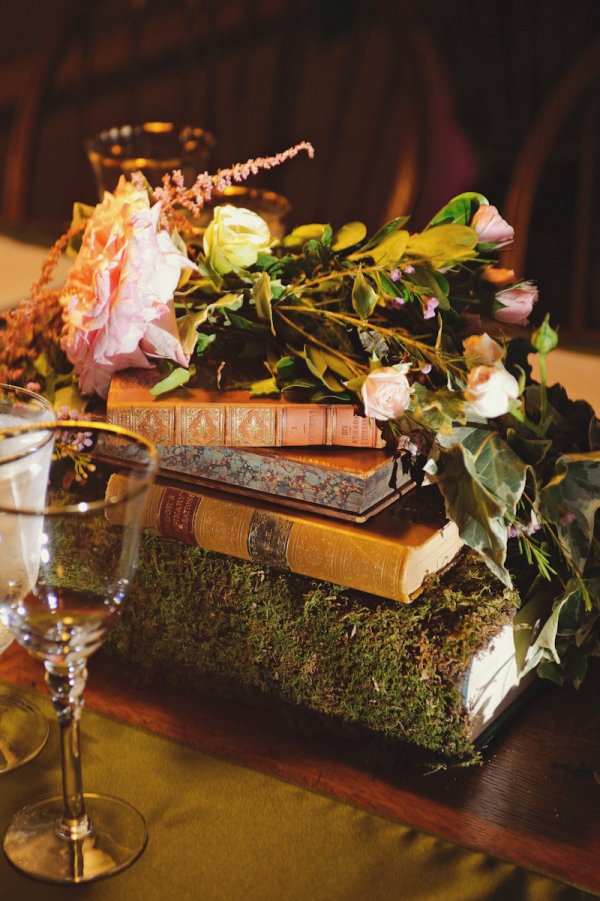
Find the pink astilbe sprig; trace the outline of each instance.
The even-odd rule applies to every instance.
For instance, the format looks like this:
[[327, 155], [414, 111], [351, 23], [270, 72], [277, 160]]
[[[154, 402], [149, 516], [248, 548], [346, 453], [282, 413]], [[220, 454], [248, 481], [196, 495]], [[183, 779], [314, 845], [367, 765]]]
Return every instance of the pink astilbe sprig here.
[[252, 175], [256, 175], [259, 171], [273, 168], [294, 157], [304, 150], [311, 159], [314, 155], [314, 148], [309, 142], [303, 141], [280, 153], [267, 157], [260, 157], [236, 164], [229, 168], [219, 170], [214, 174], [210, 174], [206, 171], [200, 174], [192, 186], [186, 189], [182, 172], [178, 169], [163, 176], [162, 185], [154, 189], [154, 199], [161, 202], [161, 224], [167, 228], [180, 221], [180, 215], [176, 207], [187, 209], [194, 217], [198, 217], [207, 203], [211, 200], [214, 194], [221, 194], [233, 184], [242, 182]]

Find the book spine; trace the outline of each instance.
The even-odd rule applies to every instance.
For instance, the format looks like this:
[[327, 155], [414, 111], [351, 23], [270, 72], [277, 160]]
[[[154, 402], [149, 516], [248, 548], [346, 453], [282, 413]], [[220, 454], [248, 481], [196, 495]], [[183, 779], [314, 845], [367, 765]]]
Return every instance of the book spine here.
[[362, 448], [381, 448], [387, 443], [376, 421], [357, 414], [352, 406], [343, 404], [329, 405], [295, 403], [285, 404], [205, 404], [167, 404], [143, 405], [130, 398], [118, 401], [109, 397], [107, 416], [109, 422], [137, 432], [160, 446], [190, 445], [248, 447], [335, 446]]
[[[220, 553], [355, 589], [402, 602], [409, 602], [411, 593], [419, 588], [422, 580], [409, 587], [406, 576], [412, 550], [399, 542], [356, 530], [343, 530], [337, 525], [295, 516], [291, 513], [270, 511], [257, 506], [180, 488], [156, 484], [149, 489], [144, 510], [143, 526], [159, 536]], [[118, 496], [120, 476], [112, 478], [111, 490]]]

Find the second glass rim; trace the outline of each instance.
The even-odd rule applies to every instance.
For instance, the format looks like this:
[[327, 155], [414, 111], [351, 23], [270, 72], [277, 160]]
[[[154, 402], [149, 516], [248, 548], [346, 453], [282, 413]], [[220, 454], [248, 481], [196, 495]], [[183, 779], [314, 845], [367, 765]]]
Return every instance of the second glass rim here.
[[[112, 434], [126, 438], [145, 450], [148, 455], [148, 462], [144, 466], [150, 482], [159, 470], [160, 459], [156, 446], [144, 436], [123, 427], [101, 421], [72, 419], [56, 419], [51, 421], [30, 422], [15, 426], [0, 429], [0, 441], [6, 438], [14, 438], [26, 433], [42, 432], [45, 436], [43, 441], [25, 447], [13, 455], [0, 460], [0, 466], [23, 459], [40, 450], [49, 442], [55, 433], [69, 429], [78, 431], [93, 430]], [[27, 516], [43, 516], [90, 513], [113, 506], [136, 497], [146, 486], [141, 482], [134, 487], [121, 495], [118, 500], [108, 504], [106, 500], [85, 502], [85, 512], [80, 503], [61, 505], [45, 504], [37, 508], [21, 508], [7, 507], [0, 502], [0, 513]]]

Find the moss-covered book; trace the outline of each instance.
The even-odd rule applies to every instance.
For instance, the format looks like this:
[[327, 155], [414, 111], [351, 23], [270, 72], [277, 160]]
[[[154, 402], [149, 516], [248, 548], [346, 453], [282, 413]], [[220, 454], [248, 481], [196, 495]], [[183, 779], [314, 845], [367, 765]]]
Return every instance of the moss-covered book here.
[[146, 531], [142, 544], [139, 568], [131, 594], [114, 629], [107, 639], [106, 650], [128, 662], [137, 680], [164, 679], [186, 691], [241, 698], [269, 706], [300, 729], [342, 735], [355, 752], [366, 759], [411, 760], [422, 766], [471, 762], [481, 758], [473, 739], [473, 711], [466, 705], [463, 691], [472, 659], [510, 624], [520, 599], [495, 580], [474, 552], [461, 550], [448, 572], [430, 576], [418, 598], [412, 604], [400, 604], [326, 583], [156, 537]]

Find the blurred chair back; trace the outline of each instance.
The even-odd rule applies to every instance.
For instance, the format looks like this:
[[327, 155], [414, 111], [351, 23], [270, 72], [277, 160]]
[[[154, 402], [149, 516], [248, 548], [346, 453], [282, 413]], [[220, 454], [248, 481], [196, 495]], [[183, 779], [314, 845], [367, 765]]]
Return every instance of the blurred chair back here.
[[597, 213], [600, 206], [600, 42], [596, 40], [585, 48], [557, 84], [542, 107], [518, 156], [503, 209], [504, 216], [515, 228], [515, 245], [502, 254], [502, 265], [515, 269], [517, 275], [531, 278], [539, 284], [543, 308], [550, 311], [552, 325], [560, 327], [560, 334], [568, 342], [587, 345], [600, 351], [600, 219]]
[[[318, 4], [309, 0], [237, 0], [191, 0], [175, 5], [169, 0], [101, 0], [75, 7], [79, 11], [51, 36], [14, 118], [5, 162], [0, 217], [7, 219], [68, 219], [73, 201], [96, 202], [94, 183], [83, 148], [85, 139], [106, 128], [158, 119], [196, 124], [213, 133], [217, 141], [209, 171], [254, 157], [271, 155], [305, 139], [317, 150], [314, 161], [302, 156], [250, 182], [279, 193], [291, 201], [290, 227], [299, 222], [329, 221], [334, 227], [359, 217], [373, 230], [390, 216], [417, 212], [422, 220], [435, 211], [435, 204], [445, 201], [445, 170], [432, 172], [432, 146], [444, 146], [445, 135], [436, 118], [436, 91], [444, 76], [435, 83], [431, 74], [440, 63], [410, 0]], [[448, 171], [449, 191], [469, 186], [455, 185]], [[433, 184], [440, 187], [436, 197], [430, 196]]]

